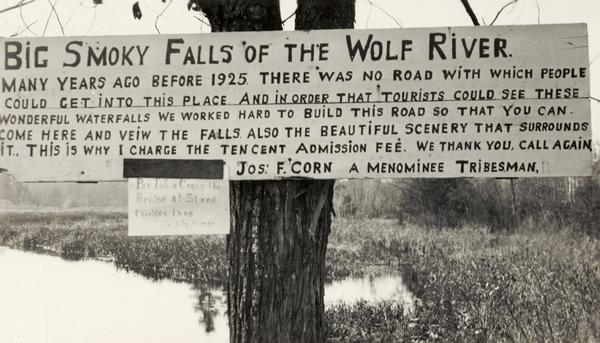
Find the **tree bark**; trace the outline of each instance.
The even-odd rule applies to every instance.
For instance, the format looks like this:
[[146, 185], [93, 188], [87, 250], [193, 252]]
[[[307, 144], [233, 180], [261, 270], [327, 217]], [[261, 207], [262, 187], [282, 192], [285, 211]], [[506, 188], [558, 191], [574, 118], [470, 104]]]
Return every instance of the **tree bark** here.
[[[324, 297], [325, 261], [328, 236], [330, 231], [334, 180], [286, 180], [282, 181], [242, 181], [230, 183], [231, 209], [232, 213], [231, 230], [227, 240], [228, 270], [228, 312], [231, 342], [323, 342], [325, 338]], [[212, 31], [233, 31], [278, 30], [282, 28], [278, 2], [274, 0], [231, 0], [227, 1], [191, 0], [189, 7], [203, 11], [211, 23]], [[333, 28], [352, 28], [354, 21], [354, 0], [335, 0], [331, 1], [299, 0], [296, 15], [296, 28], [303, 30]]]
[[332, 205], [333, 181], [268, 181], [264, 182], [232, 182], [232, 199], [233, 221], [228, 243], [229, 270], [228, 291], [230, 342], [324, 342], [324, 287], [326, 246], [331, 223], [330, 216]]
[[295, 30], [330, 29], [345, 29], [354, 28], [355, 14], [355, 0], [297, 0], [298, 6], [296, 11]]

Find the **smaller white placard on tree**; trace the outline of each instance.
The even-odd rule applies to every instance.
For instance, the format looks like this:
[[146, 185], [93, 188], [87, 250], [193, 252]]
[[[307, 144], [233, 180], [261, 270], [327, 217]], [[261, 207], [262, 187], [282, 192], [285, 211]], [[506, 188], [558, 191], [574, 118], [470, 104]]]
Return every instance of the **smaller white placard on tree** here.
[[229, 184], [227, 180], [182, 179], [161, 178], [129, 178], [128, 189], [129, 194], [128, 205], [129, 209], [128, 236], [150, 236], [228, 234], [230, 227], [229, 192]]

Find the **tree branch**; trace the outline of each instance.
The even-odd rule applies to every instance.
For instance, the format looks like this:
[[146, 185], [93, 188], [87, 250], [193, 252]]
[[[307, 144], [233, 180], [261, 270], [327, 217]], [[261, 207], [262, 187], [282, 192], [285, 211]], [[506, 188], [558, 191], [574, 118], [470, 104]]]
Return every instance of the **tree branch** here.
[[[50, 20], [53, 14], [53, 13], [51, 10], [50, 12], [45, 23], [44, 30], [43, 28], [42, 36], [45, 36]], [[55, 0], [54, 4], [57, 4], [55, 3], [59, 0]]]
[[210, 23], [207, 22], [201, 18], [197, 16], [192, 16], [203, 24], [208, 26], [210, 29], [211, 24], [210, 26]]
[[296, 15], [296, 10], [294, 10], [294, 12], [287, 17], [282, 21], [282, 25], [286, 23], [285, 22], [292, 18], [292, 17]]
[[0, 10], [0, 14], [13, 10], [25, 5], [32, 3], [37, 0], [32, 0], [25, 2], [21, 1], [21, 2], [15, 5], [8, 7], [4, 9]]
[[490, 24], [490, 25], [494, 25], [494, 24], [499, 17], [503, 11], [511, 5], [517, 4], [518, 0], [512, 0], [504, 5], [497, 13], [495, 17], [491, 23]]
[[161, 33], [158, 26], [158, 22], [160, 17], [162, 17], [167, 10], [171, 5], [173, 1], [174, 0], [170, 0], [169, 2], [161, 12], [156, 16], [155, 21], [155, 27], [156, 31], [160, 34]]
[[461, 0], [461, 2], [465, 8], [465, 9], [472, 21], [475, 26], [480, 26], [480, 24], [468, 0]]
[[97, 6], [94, 6], [94, 9], [93, 18], [89, 28], [86, 34], [87, 36], [90, 33], [93, 28], [94, 27], [97, 16]]
[[[56, 10], [55, 6], [56, 5], [52, 3], [51, 0], [48, 0], [49, 5], [50, 4], [52, 11], [54, 14], [56, 18], [60, 28], [63, 36], [65, 36], [64, 28], [62, 24], [59, 16]], [[57, 0], [56, 0], [55, 3], [59, 1]]]
[[9, 37], [13, 38], [11, 37], [16, 37], [18, 36], [29, 29], [30, 27], [38, 22], [38, 20], [35, 20], [35, 21], [31, 23], [26, 27], [22, 30], [14, 33]]
[[369, 28], [369, 24], [372, 11], [372, 8], [373, 6], [371, 2], [371, 6], [370, 4], [369, 8], [366, 21], [366, 26], [367, 30]]
[[[23, 15], [23, 11], [22, 9], [24, 2], [25, 4], [24, 0], [21, 0], [18, 5], [20, 18], [27, 31], [28, 31], [35, 36], [38, 37], [38, 35], [30, 29], [30, 26], [32, 26], [32, 24], [28, 24], [25, 20], [24, 16]], [[31, 2], [30, 0], [29, 4]]]
[[402, 28], [403, 26], [396, 18], [383, 8], [377, 4], [370, 0], [364, 0], [366, 1], [372, 6], [376, 7], [378, 9], [383, 13], [394, 21], [398, 26], [398, 27]]

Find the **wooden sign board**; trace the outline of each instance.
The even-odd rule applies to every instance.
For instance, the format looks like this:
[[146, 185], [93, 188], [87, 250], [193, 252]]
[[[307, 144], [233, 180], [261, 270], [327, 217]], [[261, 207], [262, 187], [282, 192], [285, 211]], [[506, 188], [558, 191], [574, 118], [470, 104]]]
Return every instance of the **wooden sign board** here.
[[558, 25], [282, 32], [213, 33], [209, 34], [95, 37], [17, 38], [0, 39], [0, 166], [22, 181], [94, 181], [123, 179], [123, 159], [224, 160], [231, 168], [230, 178], [236, 180], [289, 178], [519, 177], [582, 176], [591, 175], [591, 140], [587, 26], [583, 24]]
[[227, 180], [176, 179], [154, 178], [129, 178], [128, 185], [128, 235], [133, 236], [184, 235], [228, 234], [230, 229], [229, 192], [229, 184]]

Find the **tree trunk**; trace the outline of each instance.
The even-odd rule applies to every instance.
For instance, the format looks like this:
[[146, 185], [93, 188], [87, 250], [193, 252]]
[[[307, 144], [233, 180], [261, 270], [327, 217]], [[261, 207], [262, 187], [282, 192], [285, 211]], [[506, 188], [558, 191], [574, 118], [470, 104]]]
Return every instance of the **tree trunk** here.
[[[332, 212], [333, 180], [288, 180], [284, 181], [243, 181], [230, 183], [232, 221], [227, 243], [229, 265], [228, 286], [228, 311], [230, 331], [230, 342], [321, 342], [325, 341], [324, 302], [325, 259]], [[278, 2], [274, 0], [239, 0], [235, 1], [193, 0], [189, 5], [203, 11], [209, 20], [213, 31], [281, 30], [281, 23]], [[354, 0], [335, 0], [331, 1], [299, 0], [296, 15], [296, 28], [303, 30], [331, 28], [352, 28], [354, 20]]]
[[332, 203], [333, 181], [268, 181], [264, 182], [232, 182], [232, 199], [233, 221], [228, 243], [229, 270], [228, 289], [228, 305], [231, 342], [324, 342], [324, 283], [326, 246], [331, 223], [330, 216]]

